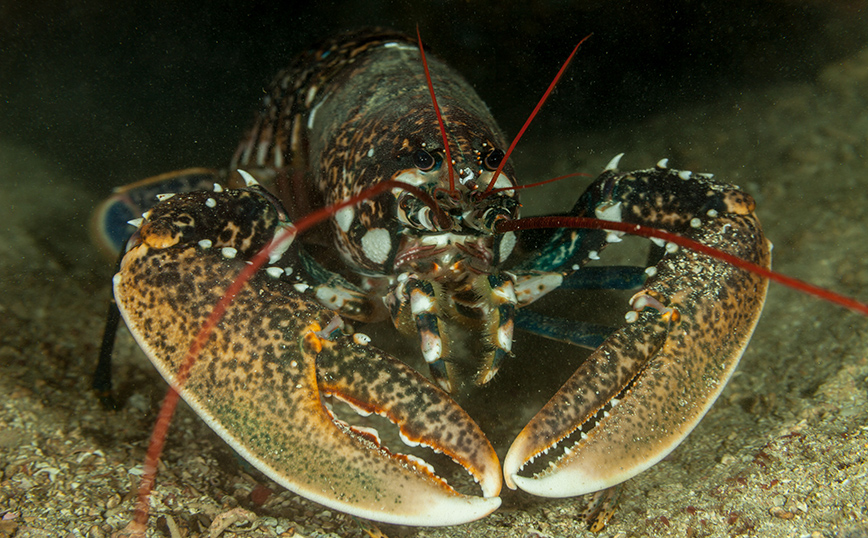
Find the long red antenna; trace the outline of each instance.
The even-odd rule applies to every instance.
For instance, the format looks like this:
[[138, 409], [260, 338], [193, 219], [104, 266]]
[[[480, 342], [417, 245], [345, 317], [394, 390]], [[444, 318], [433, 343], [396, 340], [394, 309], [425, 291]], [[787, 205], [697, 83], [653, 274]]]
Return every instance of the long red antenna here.
[[518, 219], [497, 221], [496, 231], [500, 233], [510, 231], [538, 228], [576, 228], [614, 230], [649, 238], [656, 238], [671, 242], [683, 247], [724, 261], [732, 265], [759, 275], [793, 289], [844, 307], [861, 314], [868, 316], [868, 304], [853, 299], [771, 270], [767, 268], [677, 234], [637, 224], [602, 220], [583, 217], [530, 217]]
[[426, 79], [441, 133], [444, 145], [446, 165], [448, 166], [449, 188], [450, 192], [454, 192], [454, 173], [452, 163], [451, 153], [445, 128], [445, 124], [440, 111], [433, 86], [433, 82], [430, 73], [426, 56], [424, 50], [418, 25], [417, 26], [417, 39]]
[[494, 173], [485, 192], [489, 192], [493, 187], [499, 175], [502, 171], [508, 159], [513, 152], [516, 145], [547, 99], [562, 76], [570, 62], [582, 44], [594, 34], [589, 34], [580, 41], [574, 48], [550, 84], [548, 88], [508, 148], [500, 164]]
[[510, 190], [514, 191], [532, 188], [555, 182], [572, 177], [584, 176], [587, 177], [593, 177], [588, 173], [575, 172], [529, 184], [523, 185], [517, 185], [488, 190], [484, 194], [483, 198], [496, 193]]

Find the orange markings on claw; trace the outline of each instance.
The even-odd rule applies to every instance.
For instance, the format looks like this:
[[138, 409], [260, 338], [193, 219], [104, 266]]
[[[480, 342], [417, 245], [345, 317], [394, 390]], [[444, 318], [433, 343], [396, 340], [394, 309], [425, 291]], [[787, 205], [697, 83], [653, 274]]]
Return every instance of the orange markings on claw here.
[[323, 338], [317, 334], [323, 330], [318, 322], [313, 322], [304, 329], [304, 333], [301, 340], [302, 348], [307, 352], [317, 354], [321, 352], [323, 348]]

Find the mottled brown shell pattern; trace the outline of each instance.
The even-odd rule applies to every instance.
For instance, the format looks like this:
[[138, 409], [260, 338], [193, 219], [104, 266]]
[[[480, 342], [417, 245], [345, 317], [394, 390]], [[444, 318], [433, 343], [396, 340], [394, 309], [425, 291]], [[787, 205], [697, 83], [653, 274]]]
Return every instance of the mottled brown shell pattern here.
[[[262, 110], [232, 160], [230, 169], [243, 168], [269, 181], [294, 216], [305, 214], [314, 206], [335, 203], [348, 198], [381, 181], [393, 179], [407, 180], [430, 192], [449, 189], [447, 166], [420, 176], [412, 160], [413, 152], [421, 148], [433, 153], [443, 152], [443, 139], [429, 93], [418, 45], [402, 34], [390, 32], [365, 32], [332, 39], [305, 55], [277, 77], [262, 104]], [[457, 181], [452, 197], [457, 208], [479, 204], [472, 193], [484, 188], [482, 158], [494, 148], [506, 149], [506, 141], [486, 106], [463, 78], [438, 59], [429, 56], [430, 75], [439, 98], [455, 172], [466, 179], [472, 173], [473, 180]], [[347, 222], [332, 221], [333, 240], [346, 262], [367, 273], [389, 274], [399, 244], [397, 238], [404, 230], [396, 217], [395, 198], [383, 196], [360, 203]], [[363, 237], [372, 230], [385, 230], [391, 239], [385, 253], [372, 254], [363, 248]], [[498, 186], [513, 185], [511, 166], [506, 166]], [[499, 199], [515, 197], [511, 192], [492, 197], [484, 206], [496, 204]]]

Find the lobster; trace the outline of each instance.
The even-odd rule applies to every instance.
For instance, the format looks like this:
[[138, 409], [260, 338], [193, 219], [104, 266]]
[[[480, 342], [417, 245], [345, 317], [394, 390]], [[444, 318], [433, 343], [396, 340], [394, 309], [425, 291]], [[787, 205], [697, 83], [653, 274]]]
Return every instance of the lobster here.
[[[617, 156], [564, 215], [553, 216], [548, 231], [534, 233], [522, 227], [517, 181], [508, 157], [512, 149], [474, 89], [442, 61], [424, 54], [421, 43], [391, 31], [344, 34], [301, 56], [274, 81], [226, 170], [190, 169], [164, 175], [120, 191], [100, 208], [97, 217], [119, 248], [122, 242], [116, 230], [131, 212], [145, 210], [125, 248], [114, 283], [114, 297], [126, 325], [161, 374], [208, 425], [248, 461], [284, 487], [321, 504], [368, 519], [406, 525], [452, 525], [481, 518], [499, 508], [502, 483], [545, 497], [575, 496], [612, 487], [649, 468], [673, 450], [703, 418], [734, 371], [760, 316], [768, 284], [766, 277], [672, 242], [656, 240], [648, 267], [591, 268], [586, 265], [625, 233], [655, 227], [763, 268], [770, 267], [770, 250], [749, 195], [708, 175], [670, 169], [665, 160], [650, 169], [622, 173]], [[501, 462], [485, 433], [456, 400], [484, 390], [511, 359], [515, 328], [594, 350], [518, 435]], [[527, 307], [555, 289], [636, 288], [624, 326], [612, 329], [540, 314]], [[381, 415], [396, 425], [403, 443], [444, 453], [476, 480], [481, 496], [457, 491], [420, 458], [385, 448], [375, 430], [349, 423], [333, 409], [341, 401], [361, 415]], [[386, 320], [414, 341], [434, 383], [351, 326]], [[302, 234], [302, 216], [318, 209], [328, 222]], [[94, 385], [104, 390], [108, 384], [106, 345]], [[570, 219], [588, 217], [604, 221], [597, 229], [576, 229]], [[161, 190], [158, 205], [147, 200]]]

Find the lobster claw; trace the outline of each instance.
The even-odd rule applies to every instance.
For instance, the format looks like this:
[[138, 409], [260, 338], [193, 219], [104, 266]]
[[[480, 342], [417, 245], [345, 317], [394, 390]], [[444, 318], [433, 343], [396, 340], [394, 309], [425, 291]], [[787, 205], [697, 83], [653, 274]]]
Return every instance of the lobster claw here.
[[[652, 270], [643, 290], [633, 297], [627, 325], [613, 334], [598, 348], [519, 434], [503, 462], [506, 484], [540, 496], [563, 497], [585, 494], [616, 485], [649, 468], [673, 450], [700, 421], [724, 388], [746, 347], [761, 312], [767, 288], [767, 280], [705, 255], [667, 245], [666, 254]], [[611, 220], [662, 227], [767, 267], [770, 263], [770, 247], [753, 212], [754, 201], [738, 189], [714, 183], [699, 175], [660, 168], [630, 173], [607, 170], [579, 202], [592, 210], [605, 207]], [[530, 463], [539, 457], [546, 462]]]
[[[405, 525], [451, 525], [479, 519], [500, 506], [501, 469], [496, 454], [479, 428], [449, 396], [405, 365], [373, 347], [354, 343], [350, 336], [327, 340], [316, 335], [317, 326], [334, 318], [334, 314], [303, 293], [305, 285], [289, 278], [287, 267], [294, 246], [273, 257], [270, 269], [258, 272], [239, 291], [181, 383], [177, 376], [193, 338], [246, 263], [286, 225], [272, 199], [255, 188], [176, 195], [151, 209], [129, 245], [113, 284], [116, 300], [129, 329], [156, 368], [202, 418], [242, 456], [282, 486], [323, 505], [364, 518]], [[470, 472], [479, 483], [484, 497], [461, 495], [415, 457], [390, 453], [369, 430], [353, 427], [335, 418], [321, 398], [328, 394], [351, 403], [354, 408], [381, 415], [396, 423], [408, 444], [422, 444], [445, 453]]]

